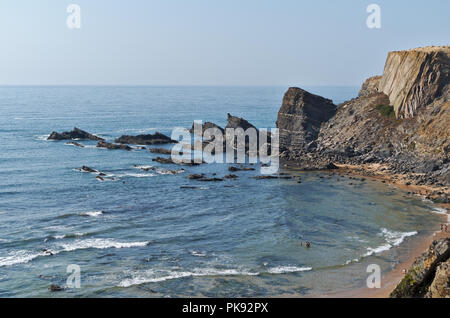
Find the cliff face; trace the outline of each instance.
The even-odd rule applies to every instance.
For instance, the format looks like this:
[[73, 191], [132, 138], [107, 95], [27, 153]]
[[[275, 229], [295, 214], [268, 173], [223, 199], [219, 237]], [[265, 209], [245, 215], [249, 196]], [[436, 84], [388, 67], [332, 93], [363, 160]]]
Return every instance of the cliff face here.
[[450, 298], [450, 239], [446, 238], [435, 242], [421, 255], [417, 258], [405, 276], [389, 297], [394, 298]]
[[381, 76], [375, 76], [368, 78], [363, 84], [359, 92], [358, 97], [362, 97], [367, 96], [371, 94], [379, 92], [379, 85], [381, 78]]
[[310, 143], [316, 139], [319, 133], [321, 125], [332, 117], [336, 111], [336, 107], [331, 100], [312, 94], [299, 88], [289, 88], [284, 97], [282, 106], [278, 113], [277, 123], [277, 128], [279, 128], [280, 140], [280, 151], [289, 150], [293, 152], [303, 150]]
[[[448, 72], [450, 66], [448, 57], [449, 47], [430, 47], [400, 52], [393, 52], [389, 54], [383, 76], [372, 77], [364, 82], [358, 97], [337, 106], [337, 111], [331, 101], [296, 88], [289, 89], [285, 96], [278, 115], [277, 126], [280, 130], [280, 149], [281, 157], [293, 162], [298, 166], [311, 168], [311, 163], [325, 164], [330, 162], [348, 164], [381, 163], [387, 165], [392, 173], [406, 175], [412, 184], [420, 185], [431, 184], [442, 187], [450, 186], [450, 86]], [[444, 200], [450, 201], [446, 194]]]
[[449, 81], [449, 69], [450, 47], [428, 47], [405, 51], [389, 52], [386, 62], [383, 75], [380, 80], [378, 89], [388, 96], [397, 116], [401, 118], [410, 118], [417, 114], [419, 108], [423, 107], [442, 95], [445, 87]]

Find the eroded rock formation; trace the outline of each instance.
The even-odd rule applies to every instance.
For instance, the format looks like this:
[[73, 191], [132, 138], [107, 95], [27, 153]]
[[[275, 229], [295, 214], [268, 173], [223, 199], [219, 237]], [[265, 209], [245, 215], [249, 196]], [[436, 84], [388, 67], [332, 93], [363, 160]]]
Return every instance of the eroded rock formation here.
[[290, 87], [283, 97], [283, 102], [278, 114], [276, 125], [279, 130], [280, 138], [280, 152], [287, 151], [294, 152], [303, 151], [310, 143], [316, 139], [319, 133], [321, 125], [332, 117], [336, 111], [336, 107], [331, 100], [310, 93], [300, 88]]
[[160, 144], [177, 143], [177, 141], [173, 140], [169, 137], [165, 135], [158, 132], [154, 133], [156, 134], [143, 134], [135, 136], [124, 135], [120, 137], [115, 140], [115, 143], [128, 144], [149, 145]]
[[438, 298], [450, 297], [450, 239], [446, 238], [438, 241], [434, 241], [430, 247], [421, 255], [415, 261], [405, 276], [391, 294], [390, 297], [395, 298], [421, 298], [425, 297], [430, 298], [440, 297]]
[[[450, 185], [450, 98], [448, 73], [449, 65], [448, 53], [450, 47], [431, 47], [399, 52], [393, 52], [389, 54], [383, 76], [372, 77], [364, 82], [358, 97], [339, 105], [334, 115], [331, 101], [296, 88], [289, 89], [285, 96], [278, 116], [277, 125], [280, 129], [280, 145], [281, 157], [305, 169], [318, 168], [329, 162], [351, 164], [381, 163], [387, 165], [390, 171], [408, 176], [411, 183], [416, 185], [433, 184], [441, 187]], [[448, 194], [443, 194], [443, 202], [448, 201]]]
[[101, 141], [105, 139], [101, 138], [75, 127], [72, 131], [59, 133], [54, 131], [50, 135], [47, 139], [48, 140], [90, 140]]
[[388, 96], [397, 116], [401, 118], [410, 118], [417, 114], [418, 110], [444, 94], [444, 89], [448, 90], [450, 63], [450, 47], [446, 47], [431, 47], [419, 48], [411, 50], [390, 52], [387, 58], [383, 74], [380, 80], [379, 86], [379, 90], [383, 92]]

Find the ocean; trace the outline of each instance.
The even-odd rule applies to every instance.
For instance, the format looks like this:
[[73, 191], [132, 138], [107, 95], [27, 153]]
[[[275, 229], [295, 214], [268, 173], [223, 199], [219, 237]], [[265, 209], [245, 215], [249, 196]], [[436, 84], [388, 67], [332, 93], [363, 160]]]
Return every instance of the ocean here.
[[[73, 86], [12, 87], [0, 87], [0, 297], [235, 297], [304, 296], [334, 293], [364, 287], [368, 276], [367, 265], [378, 264], [384, 274], [392, 269], [420, 237], [430, 235], [440, 221], [439, 211], [431, 202], [408, 195], [402, 190], [370, 179], [358, 180], [324, 172], [304, 172], [282, 169], [286, 173], [301, 177], [302, 184], [293, 179], [255, 180], [260, 171], [239, 171], [237, 179], [220, 182], [203, 182], [187, 179], [190, 173], [224, 176], [228, 173], [228, 164], [208, 164], [191, 167], [158, 164], [151, 159], [161, 155], [138, 149], [130, 151], [98, 149], [94, 141], [80, 141], [85, 147], [79, 148], [62, 141], [46, 141], [52, 131], [70, 131], [75, 126], [111, 141], [123, 134], [132, 135], [159, 132], [170, 135], [174, 127], [190, 128], [194, 120], [210, 121], [225, 127], [228, 113], [244, 118], [259, 128], [274, 128], [277, 115], [286, 87], [118, 87]], [[339, 103], [357, 96], [358, 87], [305, 87], [310, 91]], [[78, 169], [84, 165], [102, 171], [108, 176], [103, 182]], [[79, 286], [68, 285], [71, 265], [79, 269]], [[51, 284], [72, 287], [52, 294], [48, 289]], [[304, 245], [305, 241], [312, 242], [308, 250]], [[155, 168], [145, 172], [142, 167]]]

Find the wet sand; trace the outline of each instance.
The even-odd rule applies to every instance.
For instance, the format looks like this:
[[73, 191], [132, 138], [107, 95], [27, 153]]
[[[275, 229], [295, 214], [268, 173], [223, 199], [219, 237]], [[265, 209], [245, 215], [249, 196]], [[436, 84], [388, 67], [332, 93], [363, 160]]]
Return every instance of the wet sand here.
[[390, 294], [395, 288], [404, 276], [403, 269], [409, 269], [417, 257], [427, 250], [433, 241], [441, 238], [450, 237], [450, 233], [443, 233], [439, 231], [415, 244], [413, 249], [407, 255], [403, 255], [402, 259], [399, 264], [397, 264], [393, 270], [387, 273], [382, 274], [381, 281], [381, 288], [377, 289], [362, 288], [344, 292], [339, 292], [335, 294], [324, 295], [324, 297], [339, 298], [388, 298]]
[[[441, 238], [450, 237], [450, 232], [444, 233], [438, 228], [433, 234], [414, 243], [413, 248], [407, 254], [402, 256], [402, 258], [392, 271], [382, 274], [381, 288], [377, 289], [361, 288], [346, 292], [341, 292], [334, 294], [325, 295], [325, 297], [364, 298], [387, 298], [404, 276], [403, 271], [404, 269], [408, 270], [411, 266], [417, 257], [421, 255], [430, 246], [433, 241]], [[406, 175], [391, 175], [383, 172], [383, 166], [378, 164], [373, 165], [356, 166], [348, 165], [338, 165], [340, 169], [336, 171], [337, 173], [369, 178], [375, 179], [400, 188], [413, 194], [425, 197], [428, 196], [433, 197], [433, 193], [440, 191], [449, 195], [450, 191], [449, 187], [420, 186], [406, 184], [410, 181]], [[436, 204], [437, 207], [441, 207], [447, 209], [447, 215], [442, 214], [442, 223], [450, 224], [450, 215], [448, 212], [450, 209], [450, 204]]]

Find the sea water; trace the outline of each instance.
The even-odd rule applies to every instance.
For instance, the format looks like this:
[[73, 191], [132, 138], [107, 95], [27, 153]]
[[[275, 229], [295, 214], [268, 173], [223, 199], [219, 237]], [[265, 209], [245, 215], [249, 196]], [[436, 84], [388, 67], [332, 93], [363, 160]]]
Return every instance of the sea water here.
[[[0, 87], [0, 297], [120, 297], [243, 296], [314, 295], [344, 291], [365, 286], [368, 264], [378, 264], [384, 273], [397, 264], [411, 242], [429, 234], [440, 220], [432, 203], [410, 196], [391, 186], [368, 179], [354, 181], [336, 174], [281, 170], [302, 178], [302, 184], [293, 179], [256, 180], [259, 170], [236, 172], [238, 179], [212, 183], [189, 180], [187, 175], [203, 173], [220, 177], [229, 173], [227, 164], [210, 164], [191, 167], [158, 164], [151, 159], [160, 155], [137, 149], [130, 151], [98, 149], [94, 141], [78, 141], [86, 147], [79, 148], [62, 141], [46, 141], [52, 131], [69, 131], [75, 126], [111, 141], [123, 134], [132, 135], [159, 132], [170, 135], [174, 127], [190, 128], [194, 120], [211, 121], [225, 127], [228, 113], [245, 118], [259, 128], [274, 128], [277, 115], [286, 87], [56, 87]], [[357, 87], [312, 87], [306, 89], [340, 103], [357, 95]], [[59, 293], [49, 293], [48, 288], [52, 283], [68, 287], [68, 266], [73, 264], [79, 267], [80, 288], [71, 288]], [[95, 174], [79, 171], [84, 164], [107, 175], [103, 182], [95, 178]], [[308, 250], [304, 245], [305, 241], [312, 242]], [[154, 168], [146, 171], [141, 167]]]

